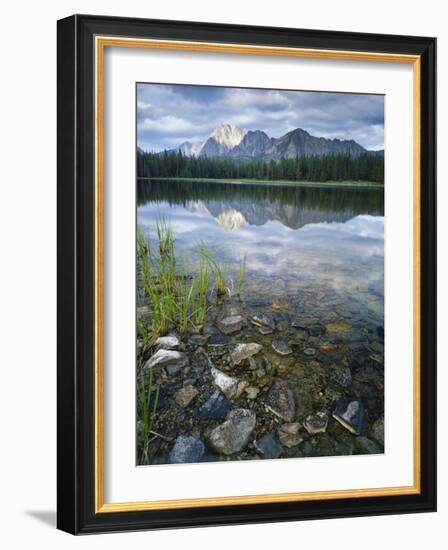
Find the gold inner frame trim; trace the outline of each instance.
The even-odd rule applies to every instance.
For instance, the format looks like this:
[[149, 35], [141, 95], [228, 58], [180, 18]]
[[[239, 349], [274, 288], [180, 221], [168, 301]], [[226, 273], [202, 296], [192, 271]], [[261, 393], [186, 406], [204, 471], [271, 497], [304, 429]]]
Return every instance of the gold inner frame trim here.
[[[217, 43], [96, 36], [94, 45], [95, 65], [95, 324], [95, 356], [94, 361], [95, 377], [95, 466], [95, 513], [141, 511], [269, 503], [296, 502], [337, 499], [419, 494], [421, 490], [421, 459], [420, 455], [421, 437], [420, 415], [421, 397], [420, 379], [421, 371], [420, 346], [420, 329], [421, 301], [420, 290], [421, 265], [420, 164], [421, 149], [420, 138], [421, 110], [420, 90], [421, 86], [421, 61], [419, 56], [384, 53], [278, 47]], [[334, 60], [404, 63], [413, 65], [413, 259], [414, 336], [413, 368], [413, 485], [407, 486], [252, 495], [152, 501], [110, 503], [104, 502], [104, 56], [106, 47], [137, 48], [231, 54], [277, 56]]]

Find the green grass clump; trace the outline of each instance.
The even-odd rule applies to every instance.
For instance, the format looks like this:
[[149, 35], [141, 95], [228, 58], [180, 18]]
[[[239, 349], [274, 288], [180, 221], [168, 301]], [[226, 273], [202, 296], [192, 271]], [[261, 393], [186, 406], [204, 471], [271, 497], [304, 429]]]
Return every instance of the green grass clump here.
[[208, 264], [212, 277], [213, 277], [214, 287], [218, 295], [223, 295], [227, 292], [230, 296], [230, 289], [227, 282], [227, 266], [221, 262], [217, 261], [206, 247], [204, 243], [200, 243], [200, 252], [201, 260]]
[[156, 388], [153, 402], [151, 404], [153, 391], [153, 369], [149, 369], [149, 381], [147, 389], [145, 386], [145, 375], [142, 374], [137, 390], [137, 411], [140, 422], [137, 436], [138, 464], [148, 464], [149, 445], [151, 441], [151, 437], [155, 420], [155, 416], [159, 398], [160, 384]]
[[211, 273], [208, 261], [201, 255], [199, 267], [196, 272], [192, 267], [189, 271], [184, 263], [181, 270], [176, 262], [174, 246], [175, 241], [173, 231], [164, 219], [158, 221], [156, 230], [158, 242], [155, 251], [151, 250], [140, 227], [137, 233], [137, 252], [139, 266], [145, 292], [151, 303], [151, 326], [148, 335], [144, 327], [138, 326], [139, 332], [144, 341], [150, 341], [150, 335], [163, 335], [175, 328], [181, 333], [185, 333], [189, 325], [203, 324], [208, 307], [208, 300], [207, 296], [211, 280]]
[[[139, 332], [144, 342], [151, 342], [154, 335], [162, 335], [176, 328], [181, 334], [185, 333], [190, 325], [198, 326], [204, 322], [209, 306], [209, 295], [211, 287], [221, 297], [226, 294], [232, 295], [230, 287], [234, 284], [228, 277], [228, 266], [223, 262], [217, 261], [202, 242], [199, 247], [199, 266], [195, 269], [193, 265], [189, 270], [185, 261], [180, 269], [175, 257], [175, 240], [173, 231], [166, 220], [162, 219], [157, 222], [156, 230], [158, 243], [152, 251], [140, 227], [137, 234], [137, 250], [139, 265], [145, 293], [151, 304], [151, 325], [150, 329], [138, 326]], [[241, 261], [237, 275], [236, 292], [240, 293], [245, 280], [247, 264], [246, 255]]]
[[166, 218], [161, 218], [157, 223], [156, 228], [159, 245], [159, 250], [161, 258], [172, 256], [174, 255], [174, 235], [172, 229], [168, 224], [165, 219]]
[[201, 254], [199, 269], [194, 281], [195, 291], [192, 296], [191, 313], [191, 320], [194, 325], [199, 325], [203, 323], [208, 309], [208, 302], [207, 296], [210, 285], [211, 277], [210, 269], [204, 257]]
[[191, 319], [191, 306], [195, 290], [195, 283], [194, 278], [191, 282], [186, 275], [184, 270], [179, 278], [177, 286], [177, 299], [178, 321], [178, 328], [180, 333], [183, 334], [186, 332]]
[[244, 284], [247, 270], [247, 255], [243, 255], [245, 256], [241, 260], [238, 272], [237, 279], [236, 291], [239, 296], [241, 293], [242, 288]]

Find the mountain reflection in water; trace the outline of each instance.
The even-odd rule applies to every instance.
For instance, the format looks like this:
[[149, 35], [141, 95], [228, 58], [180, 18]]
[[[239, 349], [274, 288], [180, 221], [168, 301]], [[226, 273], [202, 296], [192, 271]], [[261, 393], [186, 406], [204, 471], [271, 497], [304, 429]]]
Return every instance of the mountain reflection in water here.
[[[315, 290], [337, 290], [341, 292], [367, 292], [374, 287], [382, 294], [384, 270], [384, 223], [383, 192], [379, 190], [336, 188], [311, 188], [288, 186], [167, 181], [139, 181], [138, 183], [138, 222], [151, 238], [155, 237], [156, 220], [164, 218], [171, 223], [176, 239], [176, 248], [179, 255], [192, 260], [196, 259], [198, 245], [202, 240], [215, 256], [221, 256], [236, 269], [237, 263], [246, 253], [248, 258], [248, 279], [246, 287], [246, 298], [250, 303], [252, 294], [277, 295], [294, 293], [297, 289], [311, 287]], [[382, 303], [377, 302], [378, 292], [374, 296], [377, 313], [382, 317]]]

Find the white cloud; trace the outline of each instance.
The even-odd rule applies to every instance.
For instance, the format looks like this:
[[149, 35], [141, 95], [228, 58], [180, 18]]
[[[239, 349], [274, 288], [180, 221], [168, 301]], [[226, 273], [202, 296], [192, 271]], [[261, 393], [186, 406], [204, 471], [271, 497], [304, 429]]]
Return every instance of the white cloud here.
[[[186, 140], [205, 140], [214, 128], [223, 121], [238, 125], [248, 130], [262, 129], [271, 137], [278, 137], [298, 127], [304, 128], [313, 135], [331, 138], [354, 139], [366, 148], [377, 149], [384, 147], [384, 105], [383, 96], [371, 95], [233, 88], [198, 86], [138, 84], [137, 116], [139, 145], [145, 149], [160, 150], [167, 147], [174, 147]], [[167, 146], [167, 137], [171, 140]]]

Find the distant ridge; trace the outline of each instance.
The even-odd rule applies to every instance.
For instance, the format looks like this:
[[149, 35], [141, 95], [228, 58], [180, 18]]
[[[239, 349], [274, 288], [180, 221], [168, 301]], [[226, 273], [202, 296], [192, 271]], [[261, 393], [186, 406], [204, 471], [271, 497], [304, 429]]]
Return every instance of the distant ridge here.
[[223, 123], [216, 127], [205, 142], [184, 142], [178, 147], [169, 151], [179, 151], [183, 154], [190, 157], [229, 158], [243, 160], [261, 160], [265, 161], [286, 159], [299, 157], [303, 155], [314, 155], [318, 156], [331, 155], [344, 155], [355, 158], [363, 154], [370, 154], [376, 156], [384, 156], [384, 150], [372, 151], [366, 149], [354, 140], [331, 139], [314, 136], [302, 128], [297, 128], [278, 138], [271, 138], [264, 131], [258, 130], [246, 132], [237, 126]]

